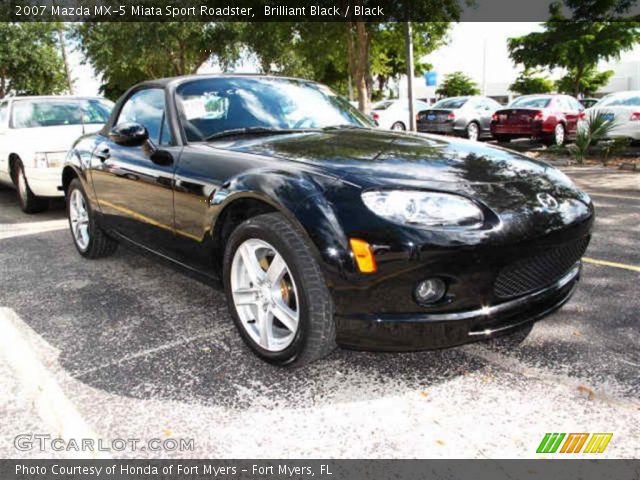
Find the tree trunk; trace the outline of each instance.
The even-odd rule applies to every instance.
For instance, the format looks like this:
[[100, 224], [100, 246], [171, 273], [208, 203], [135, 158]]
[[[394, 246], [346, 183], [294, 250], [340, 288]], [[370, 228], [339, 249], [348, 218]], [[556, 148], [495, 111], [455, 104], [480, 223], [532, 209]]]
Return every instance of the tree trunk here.
[[70, 66], [69, 68], [68, 60], [66, 52], [66, 46], [64, 38], [64, 29], [62, 25], [58, 29], [58, 35], [59, 39], [62, 58], [64, 65], [69, 94], [72, 95], [74, 94], [73, 85], [73, 81], [71, 77]]
[[368, 35], [365, 22], [355, 22], [356, 36], [355, 54], [356, 56], [354, 78], [358, 95], [358, 102], [360, 111], [364, 113], [369, 113], [370, 107], [368, 85], [367, 86], [368, 54]]
[[576, 70], [575, 74], [574, 83], [574, 89], [573, 93], [575, 98], [579, 98], [580, 93], [580, 86], [581, 80], [584, 74], [584, 67], [583, 65], [579, 65]]

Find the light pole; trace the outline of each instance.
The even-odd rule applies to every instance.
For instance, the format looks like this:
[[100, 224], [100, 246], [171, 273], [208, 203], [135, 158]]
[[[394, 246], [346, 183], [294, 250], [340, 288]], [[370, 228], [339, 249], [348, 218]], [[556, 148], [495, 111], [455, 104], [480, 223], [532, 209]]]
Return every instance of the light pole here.
[[407, 21], [405, 25], [406, 61], [407, 65], [407, 90], [408, 96], [409, 118], [408, 130], [412, 131], [416, 131], [416, 125], [414, 97], [413, 87], [414, 71], [413, 46], [412, 35], [412, 27], [411, 22]]

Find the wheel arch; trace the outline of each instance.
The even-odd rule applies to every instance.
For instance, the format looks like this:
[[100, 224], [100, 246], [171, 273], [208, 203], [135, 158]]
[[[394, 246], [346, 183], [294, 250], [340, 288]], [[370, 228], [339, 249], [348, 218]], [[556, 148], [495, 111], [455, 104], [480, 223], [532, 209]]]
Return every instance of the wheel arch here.
[[224, 249], [228, 238], [238, 225], [251, 218], [266, 213], [280, 213], [303, 235], [318, 262], [323, 261], [320, 252], [321, 247], [315, 240], [315, 236], [308, 230], [314, 226], [308, 219], [306, 215], [300, 215], [299, 211], [301, 207], [307, 204], [309, 198], [323, 195], [319, 192], [310, 191], [307, 184], [304, 188], [297, 182], [288, 180], [288, 185], [294, 188], [284, 189], [285, 193], [278, 194], [261, 184], [253, 185], [251, 189], [241, 189], [229, 193], [217, 208], [212, 220], [211, 236], [213, 251], [213, 265], [217, 274], [221, 272]]

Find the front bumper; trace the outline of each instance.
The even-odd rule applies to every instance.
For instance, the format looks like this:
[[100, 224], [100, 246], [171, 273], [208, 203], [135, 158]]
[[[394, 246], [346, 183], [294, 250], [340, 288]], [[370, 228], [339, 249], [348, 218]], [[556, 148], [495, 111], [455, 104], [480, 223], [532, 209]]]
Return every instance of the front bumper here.
[[36, 168], [38, 167], [25, 167], [25, 173], [28, 184], [34, 195], [44, 197], [64, 197], [64, 192], [58, 187], [62, 187], [62, 167]]
[[345, 348], [385, 351], [409, 351], [444, 348], [505, 334], [531, 322], [538, 320], [559, 308], [570, 299], [579, 279], [581, 267], [579, 262], [568, 273], [551, 285], [543, 289], [518, 298], [488, 307], [450, 313], [350, 315], [336, 317], [337, 343]]

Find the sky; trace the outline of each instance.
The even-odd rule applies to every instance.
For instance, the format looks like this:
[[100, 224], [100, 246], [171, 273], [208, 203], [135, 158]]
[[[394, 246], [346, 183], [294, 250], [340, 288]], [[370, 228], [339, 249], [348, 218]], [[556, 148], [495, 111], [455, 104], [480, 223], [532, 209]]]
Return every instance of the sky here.
[[[462, 22], [453, 26], [450, 35], [450, 42], [435, 52], [426, 57], [426, 61], [432, 64], [440, 79], [448, 73], [459, 70], [465, 72], [481, 84], [482, 80], [483, 64], [486, 58], [485, 70], [487, 83], [504, 82], [512, 82], [519, 72], [508, 57], [507, 39], [541, 29], [539, 23], [531, 22]], [[97, 95], [100, 82], [90, 67], [81, 63], [82, 58], [79, 52], [73, 50], [69, 55], [72, 74], [75, 79], [75, 93], [81, 95]], [[640, 45], [633, 50], [623, 53], [620, 62], [640, 61]], [[237, 71], [254, 71], [253, 65], [244, 65], [239, 67]], [[610, 68], [612, 64], [602, 63], [601, 68]], [[208, 72], [216, 70], [208, 65], [204, 70]]]

